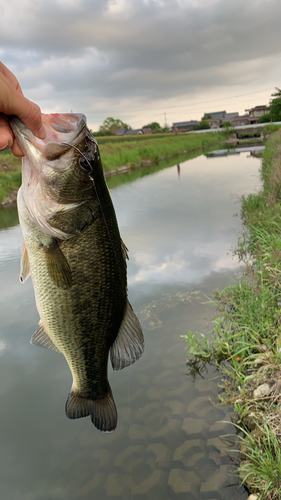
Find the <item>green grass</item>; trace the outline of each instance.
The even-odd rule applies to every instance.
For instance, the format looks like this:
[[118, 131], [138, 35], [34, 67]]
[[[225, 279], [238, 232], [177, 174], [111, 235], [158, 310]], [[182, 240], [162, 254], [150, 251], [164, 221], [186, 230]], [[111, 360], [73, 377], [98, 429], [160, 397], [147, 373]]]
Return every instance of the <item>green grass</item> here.
[[0, 230], [5, 229], [18, 225], [19, 221], [17, 208], [14, 206], [8, 206], [6, 207], [1, 207], [0, 228]]
[[268, 123], [268, 124], [264, 126], [263, 131], [264, 132], [274, 132], [280, 129], [281, 127], [281, 125]]
[[[138, 179], [152, 174], [169, 167], [175, 165], [175, 157], [165, 160], [153, 164], [130, 170], [128, 172], [121, 175], [115, 175], [107, 177], [107, 184], [110, 189], [117, 187], [122, 184], [134, 181]], [[197, 150], [180, 156], [180, 158], [178, 158], [178, 162], [181, 163], [188, 160], [196, 157], [202, 154], [201, 150]]]
[[249, 432], [245, 427], [237, 426], [238, 430], [244, 432], [244, 437], [240, 437], [240, 443], [243, 450], [244, 459], [242, 463], [238, 468], [238, 472], [243, 482], [251, 486], [251, 491], [259, 493], [258, 500], [280, 500], [281, 490], [281, 452], [280, 445], [275, 433], [272, 429], [271, 425], [268, 421], [264, 420], [262, 424], [256, 423], [255, 428], [255, 433]]
[[135, 138], [128, 141], [123, 141], [118, 138], [111, 141], [107, 140], [104, 144], [99, 138], [100, 149], [104, 170], [108, 172], [124, 165], [130, 166], [135, 165], [140, 165], [147, 160], [158, 162], [170, 157], [174, 157], [184, 152], [185, 153], [201, 149], [207, 149], [213, 145], [218, 143], [224, 141], [226, 136], [224, 132], [216, 132], [205, 134], [184, 134], [176, 136], [170, 134], [157, 137], [153, 135], [147, 136], [150, 138], [140, 137]]
[[19, 170], [20, 171], [6, 173], [0, 172], [0, 202], [12, 191], [16, 190], [20, 187], [21, 183], [21, 171]]
[[[227, 136], [227, 132], [217, 132], [205, 134], [181, 134], [176, 137], [172, 134], [161, 134], [137, 136], [133, 136], [125, 138], [115, 137], [102, 137], [98, 138], [103, 166], [105, 173], [115, 170], [125, 165], [129, 167], [135, 166], [136, 167], [145, 165], [148, 162], [159, 163], [164, 160], [168, 160], [182, 154], [187, 155], [194, 151], [198, 151], [207, 150], [216, 144], [225, 140]], [[20, 173], [21, 165], [21, 160], [14, 157], [10, 151], [0, 153], [0, 202], [13, 190], [18, 189], [21, 183], [21, 177]]]
[[[270, 498], [276, 500], [281, 499], [281, 422], [280, 418], [281, 406], [281, 344], [281, 134], [277, 132], [271, 135], [266, 145], [262, 166], [263, 189], [258, 193], [242, 198], [241, 216], [244, 223], [244, 230], [238, 241], [235, 252], [246, 264], [245, 275], [241, 281], [215, 294], [217, 308], [217, 312], [213, 319], [213, 328], [208, 336], [188, 331], [184, 337], [187, 343], [189, 366], [201, 373], [203, 364], [215, 363], [223, 376], [219, 398], [222, 404], [232, 404], [240, 420], [244, 436], [244, 440], [247, 444], [247, 451], [242, 460], [239, 470], [243, 481], [251, 491], [259, 494], [258, 499]], [[272, 389], [268, 396], [255, 396], [255, 388], [267, 382]], [[249, 423], [250, 414], [259, 423], [254, 425], [260, 432], [255, 433]]]

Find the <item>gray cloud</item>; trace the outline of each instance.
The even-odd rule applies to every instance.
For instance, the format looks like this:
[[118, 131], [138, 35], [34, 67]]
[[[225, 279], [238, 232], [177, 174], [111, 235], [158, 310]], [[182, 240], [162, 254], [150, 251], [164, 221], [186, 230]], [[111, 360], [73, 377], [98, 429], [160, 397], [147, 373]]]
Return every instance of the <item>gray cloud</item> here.
[[121, 100], [131, 99], [141, 116], [141, 105], [156, 105], [160, 99], [170, 100], [177, 94], [179, 101], [184, 95], [194, 98], [194, 94], [214, 95], [222, 87], [227, 88], [230, 96], [234, 88], [244, 86], [244, 93], [272, 84], [273, 80], [281, 76], [278, 69], [280, 56], [279, 31], [279, 20], [281, 16], [281, 3], [277, 0], [262, 1], [258, 0], [229, 2], [222, 0], [187, 1], [173, 0], [106, 1], [90, 0], [53, 0], [48, 2], [25, 0], [6, 1], [2, 8], [0, 36], [2, 59], [16, 73], [29, 97], [39, 101], [40, 106], [48, 108], [79, 107], [104, 111], [103, 120], [113, 110], [118, 108]]

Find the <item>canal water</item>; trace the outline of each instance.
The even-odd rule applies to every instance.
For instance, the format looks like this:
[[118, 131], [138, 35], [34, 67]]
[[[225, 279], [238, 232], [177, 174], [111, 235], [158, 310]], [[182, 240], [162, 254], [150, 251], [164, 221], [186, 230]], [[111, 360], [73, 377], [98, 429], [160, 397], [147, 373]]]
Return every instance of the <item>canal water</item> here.
[[218, 405], [218, 375], [211, 367], [200, 377], [191, 377], [186, 362], [185, 342], [182, 336], [189, 330], [205, 333], [211, 329], [211, 321], [215, 308], [208, 300], [215, 288], [222, 288], [238, 279], [243, 269], [231, 253], [242, 225], [237, 214], [240, 208], [239, 197], [257, 191], [260, 186], [260, 160], [251, 153], [244, 152], [227, 156], [198, 157], [148, 175], [111, 189], [122, 238], [129, 249], [128, 275], [130, 300], [143, 325], [146, 346], [144, 354], [137, 363], [119, 372], [113, 372], [109, 367], [109, 377], [118, 410], [118, 428], [111, 434], [99, 433], [88, 418], [71, 421], [65, 417], [64, 406], [71, 383], [71, 375], [65, 360], [60, 354], [32, 346], [29, 341], [37, 326], [38, 320], [31, 280], [22, 285], [18, 280], [20, 257], [21, 232], [17, 220], [16, 209], [11, 208], [0, 211], [0, 374], [1, 379], [0, 392], [0, 495], [2, 499], [25, 500], [85, 499], [164, 500], [235, 500], [247, 498], [246, 490], [240, 487], [235, 468], [231, 440], [220, 439], [221, 435], [236, 434], [230, 422], [233, 417], [232, 409]]

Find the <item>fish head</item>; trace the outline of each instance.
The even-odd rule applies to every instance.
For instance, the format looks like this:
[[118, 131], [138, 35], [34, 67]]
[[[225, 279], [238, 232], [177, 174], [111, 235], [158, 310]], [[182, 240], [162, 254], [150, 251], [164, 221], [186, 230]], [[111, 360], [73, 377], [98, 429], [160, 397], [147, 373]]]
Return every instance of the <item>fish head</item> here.
[[25, 207], [33, 221], [40, 225], [42, 229], [57, 237], [69, 238], [74, 235], [61, 228], [53, 230], [51, 223], [57, 213], [69, 212], [86, 201], [92, 194], [95, 172], [95, 161], [99, 156], [97, 143], [87, 127], [86, 118], [83, 114], [75, 114], [69, 113], [57, 114], [42, 114], [42, 119], [46, 132], [46, 138], [42, 140], [34, 136], [17, 117], [12, 117], [10, 123], [14, 133], [25, 155], [22, 161], [22, 196]]

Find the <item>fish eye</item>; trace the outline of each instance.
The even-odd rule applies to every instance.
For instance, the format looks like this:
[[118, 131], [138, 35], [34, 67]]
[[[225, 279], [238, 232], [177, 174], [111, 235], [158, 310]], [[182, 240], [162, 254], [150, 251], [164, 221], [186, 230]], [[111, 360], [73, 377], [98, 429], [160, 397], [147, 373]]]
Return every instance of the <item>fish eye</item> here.
[[89, 174], [93, 172], [93, 162], [92, 158], [88, 158], [86, 155], [79, 157], [79, 165], [82, 171]]

